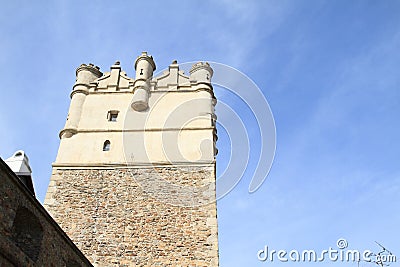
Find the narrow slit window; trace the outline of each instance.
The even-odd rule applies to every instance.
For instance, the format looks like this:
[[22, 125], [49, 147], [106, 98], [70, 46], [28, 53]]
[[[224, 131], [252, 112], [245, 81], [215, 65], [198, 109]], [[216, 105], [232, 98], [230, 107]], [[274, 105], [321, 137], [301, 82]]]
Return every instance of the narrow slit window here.
[[107, 117], [108, 121], [115, 122], [117, 121], [117, 119], [119, 111], [115, 110], [111, 110], [109, 111], [108, 112]]
[[109, 151], [110, 149], [110, 147], [111, 145], [109, 140], [106, 140], [103, 145], [103, 151]]

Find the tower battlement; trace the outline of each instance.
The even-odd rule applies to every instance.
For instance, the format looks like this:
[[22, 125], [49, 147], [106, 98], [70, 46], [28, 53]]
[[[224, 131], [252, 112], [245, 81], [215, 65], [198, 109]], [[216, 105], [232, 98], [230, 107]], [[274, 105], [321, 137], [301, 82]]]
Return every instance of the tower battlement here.
[[[197, 162], [201, 157], [202, 163], [212, 163], [215, 159], [215, 142], [204, 142], [215, 139], [214, 107], [216, 102], [211, 83], [212, 69], [208, 63], [200, 62], [193, 65], [190, 76], [186, 76], [179, 68], [178, 64], [174, 62], [169, 66], [168, 70], [159, 76], [153, 77], [155, 66], [154, 59], [144, 52], [135, 60], [136, 78], [128, 77], [118, 62], [111, 66], [110, 72], [101, 73], [97, 67], [83, 64], [77, 70], [77, 79], [71, 94], [71, 103], [67, 120], [64, 128], [60, 133], [61, 140], [59, 152], [54, 165], [83, 164], [127, 164], [133, 165], [156, 164], [175, 164], [187, 162]], [[179, 149], [165, 151], [165, 138], [174, 138], [169, 142], [175, 142], [180, 145]], [[110, 150], [106, 155], [102, 153], [103, 145], [108, 139], [110, 143]], [[132, 145], [126, 145], [129, 140]], [[168, 136], [164, 131], [169, 131]]]

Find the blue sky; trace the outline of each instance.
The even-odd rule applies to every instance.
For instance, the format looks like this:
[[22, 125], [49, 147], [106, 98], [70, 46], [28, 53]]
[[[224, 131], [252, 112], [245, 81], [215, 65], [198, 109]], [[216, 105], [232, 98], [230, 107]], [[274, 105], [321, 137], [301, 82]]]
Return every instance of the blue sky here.
[[[176, 59], [180, 62], [207, 60], [227, 64], [245, 73], [259, 86], [269, 103], [275, 118], [277, 137], [276, 157], [268, 178], [258, 191], [248, 194], [251, 175], [245, 176], [234, 190], [218, 202], [219, 237], [221, 266], [307, 266], [303, 263], [259, 262], [256, 253], [266, 245], [273, 249], [314, 249], [318, 251], [336, 246], [336, 239], [346, 238], [351, 249], [369, 249], [378, 252], [375, 239], [400, 257], [399, 231], [400, 181], [400, 128], [399, 124], [400, 108], [400, 2], [396, 1], [171, 1], [167, 2], [143, 1], [56, 1], [52, 3], [36, 1], [3, 1], [0, 13], [0, 70], [1, 92], [0, 119], [0, 156], [5, 159], [18, 149], [24, 149], [30, 158], [38, 199], [43, 200], [59, 144], [58, 133], [64, 124], [69, 104], [69, 93], [75, 80], [74, 71], [82, 63], [95, 63], [105, 72], [118, 59], [124, 70], [132, 77], [134, 60], [143, 50], [152, 54], [160, 71]], [[323, 262], [324, 266], [357, 266], [356, 263]], [[223, 137], [218, 144], [220, 152], [226, 143]], [[221, 153], [219, 160], [223, 162], [225, 153]], [[251, 142], [257, 148], [257, 140]]]

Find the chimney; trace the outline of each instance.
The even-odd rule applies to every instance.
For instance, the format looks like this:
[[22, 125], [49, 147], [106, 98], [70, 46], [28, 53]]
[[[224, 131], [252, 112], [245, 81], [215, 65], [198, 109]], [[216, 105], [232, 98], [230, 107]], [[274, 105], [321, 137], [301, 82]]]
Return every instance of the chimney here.
[[18, 177], [21, 181], [31, 193], [34, 197], [36, 195], [35, 194], [32, 181], [31, 173], [32, 173], [31, 169], [29, 165], [29, 160], [24, 151], [20, 150], [18, 150], [9, 158], [5, 160], [6, 163], [10, 168]]

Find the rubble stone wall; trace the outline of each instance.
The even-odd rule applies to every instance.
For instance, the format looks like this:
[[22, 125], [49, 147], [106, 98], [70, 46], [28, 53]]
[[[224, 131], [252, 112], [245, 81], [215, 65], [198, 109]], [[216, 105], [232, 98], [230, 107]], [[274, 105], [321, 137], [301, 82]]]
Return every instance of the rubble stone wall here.
[[215, 164], [208, 166], [185, 166], [171, 167], [72, 169], [54, 167], [45, 202], [45, 207], [73, 241], [92, 263], [99, 266], [218, 266], [217, 215], [215, 199]]

